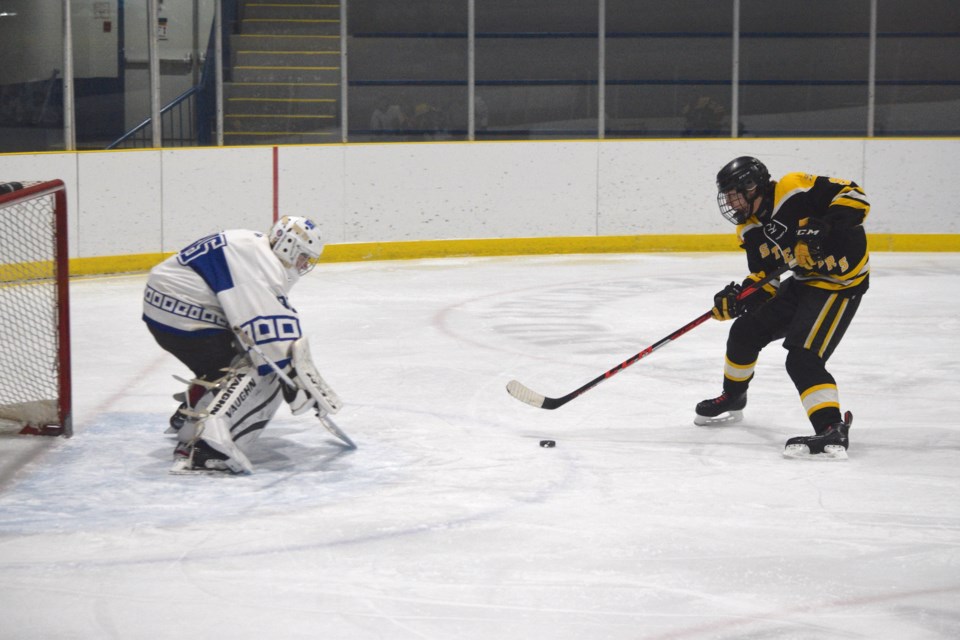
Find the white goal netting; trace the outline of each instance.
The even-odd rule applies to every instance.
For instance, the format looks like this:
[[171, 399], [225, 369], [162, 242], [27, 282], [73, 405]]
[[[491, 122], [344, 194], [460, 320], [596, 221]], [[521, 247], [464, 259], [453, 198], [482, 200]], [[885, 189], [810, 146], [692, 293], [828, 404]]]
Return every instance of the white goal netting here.
[[69, 341], [65, 263], [65, 239], [57, 236], [65, 231], [65, 224], [58, 224], [58, 216], [66, 216], [62, 183], [22, 182], [23, 188], [0, 196], [0, 420], [15, 425], [37, 428], [59, 427], [55, 432], [69, 431]]

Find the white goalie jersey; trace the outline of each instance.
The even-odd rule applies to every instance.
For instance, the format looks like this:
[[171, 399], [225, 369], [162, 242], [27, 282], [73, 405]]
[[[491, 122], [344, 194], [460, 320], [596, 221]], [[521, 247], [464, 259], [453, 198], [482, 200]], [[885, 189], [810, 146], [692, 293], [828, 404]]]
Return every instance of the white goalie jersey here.
[[[268, 238], [260, 232], [244, 230], [229, 230], [201, 238], [151, 270], [144, 295], [143, 314], [145, 322], [162, 331], [190, 335], [231, 330], [236, 327], [248, 334], [266, 356], [282, 368], [289, 364], [291, 343], [302, 336], [299, 317], [287, 300], [288, 293], [299, 277], [296, 269], [287, 269], [272, 251]], [[260, 375], [270, 373], [269, 365], [257, 362]]]

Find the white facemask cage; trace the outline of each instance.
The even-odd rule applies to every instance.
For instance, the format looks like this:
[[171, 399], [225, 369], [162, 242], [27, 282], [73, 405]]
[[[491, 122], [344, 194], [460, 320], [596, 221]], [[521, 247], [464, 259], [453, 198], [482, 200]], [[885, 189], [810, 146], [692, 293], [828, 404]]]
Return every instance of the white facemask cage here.
[[316, 224], [308, 218], [293, 216], [284, 216], [273, 225], [269, 236], [271, 248], [287, 269], [296, 269], [300, 276], [312, 270], [323, 251], [324, 241]]

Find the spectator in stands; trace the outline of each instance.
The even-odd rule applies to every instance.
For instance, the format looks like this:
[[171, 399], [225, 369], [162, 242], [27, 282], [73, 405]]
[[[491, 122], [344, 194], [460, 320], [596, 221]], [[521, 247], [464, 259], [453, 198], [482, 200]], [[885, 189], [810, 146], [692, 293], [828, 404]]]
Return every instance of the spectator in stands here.
[[685, 135], [692, 137], [714, 137], [724, 135], [723, 125], [728, 120], [725, 107], [709, 96], [701, 95], [688, 103], [681, 109], [686, 121]]
[[377, 100], [376, 106], [371, 117], [370, 128], [377, 137], [383, 138], [394, 137], [398, 136], [405, 125], [407, 120], [399, 104], [391, 102], [385, 95], [381, 95]]

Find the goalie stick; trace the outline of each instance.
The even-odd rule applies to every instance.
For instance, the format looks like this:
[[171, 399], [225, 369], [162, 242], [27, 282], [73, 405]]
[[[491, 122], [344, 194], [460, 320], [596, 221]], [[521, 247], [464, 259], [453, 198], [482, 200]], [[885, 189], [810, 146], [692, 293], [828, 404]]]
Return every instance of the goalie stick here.
[[[562, 406], [598, 385], [602, 382], [700, 325], [712, 317], [712, 309], [677, 330], [577, 389], [561, 397], [548, 397], [538, 393], [516, 380], [511, 380], [506, 387], [508, 393], [515, 398], [534, 407], [552, 410]], [[742, 300], [795, 266], [795, 261], [783, 265], [773, 272], [742, 290], [737, 299]]]
[[[290, 387], [296, 389], [298, 387], [282, 369], [268, 357], [263, 352], [250, 336], [244, 332], [237, 326], [232, 329], [248, 352], [252, 350], [257, 353], [264, 362], [268, 364], [283, 382]], [[317, 405], [317, 416], [322, 424], [329, 432], [351, 448], [356, 450], [357, 446], [352, 440], [333, 420], [326, 411]]]

